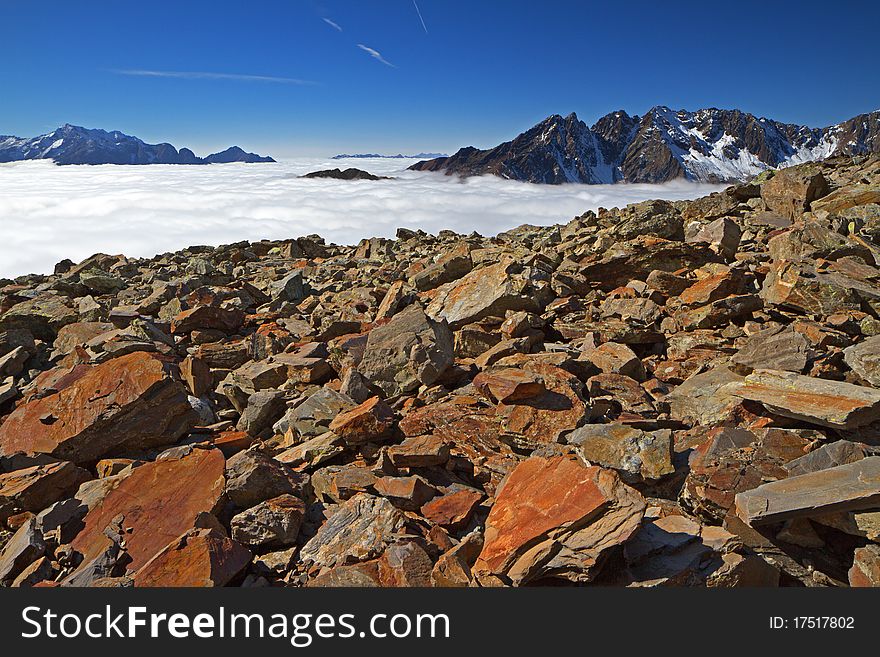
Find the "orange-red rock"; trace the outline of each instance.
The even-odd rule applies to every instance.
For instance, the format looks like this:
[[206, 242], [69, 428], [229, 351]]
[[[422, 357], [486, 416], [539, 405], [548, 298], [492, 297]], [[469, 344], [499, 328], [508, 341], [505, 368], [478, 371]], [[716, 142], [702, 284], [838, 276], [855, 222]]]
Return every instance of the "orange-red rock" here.
[[329, 426], [330, 430], [348, 443], [353, 444], [378, 440], [385, 437], [394, 422], [394, 414], [391, 408], [383, 401], [379, 397], [375, 396], [347, 412], [341, 413], [335, 417]]
[[0, 521], [13, 509], [35, 512], [41, 511], [52, 503], [70, 496], [75, 493], [80, 484], [92, 478], [88, 472], [70, 462], [61, 462], [29, 467], [0, 475]]
[[171, 323], [171, 332], [175, 334], [188, 333], [193, 330], [200, 329], [214, 329], [230, 333], [240, 328], [245, 318], [245, 313], [237, 309], [229, 309], [216, 306], [201, 305], [182, 312], [175, 316]]
[[521, 463], [506, 480], [486, 521], [485, 542], [474, 569], [476, 575], [489, 583], [497, 580], [518, 584], [546, 577], [585, 582], [595, 578], [606, 550], [627, 540], [639, 529], [646, 503], [638, 492], [622, 483], [616, 473], [594, 466], [586, 467], [580, 461], [561, 456], [552, 458], [532, 457]]
[[103, 531], [122, 515], [121, 527], [126, 531], [125, 537], [126, 549], [132, 560], [128, 567], [129, 571], [137, 571], [171, 542], [194, 527], [196, 519], [201, 513], [211, 513], [219, 503], [225, 484], [224, 472], [225, 460], [220, 450], [195, 449], [189, 454], [180, 458], [171, 458], [148, 463], [137, 468], [104, 498], [103, 502], [91, 510], [84, 519], [84, 527], [71, 543], [72, 547], [83, 555], [85, 563], [105, 550], [108, 540]]
[[483, 496], [477, 490], [463, 489], [434, 499], [422, 506], [421, 514], [428, 520], [447, 529], [456, 530], [467, 524]]
[[57, 393], [33, 400], [16, 409], [0, 427], [0, 454], [9, 454], [19, 451], [51, 454], [58, 458], [80, 463], [95, 460], [107, 454], [173, 443], [197, 421], [197, 415], [189, 405], [184, 387], [171, 376], [172, 366], [155, 355], [144, 352], [135, 352], [89, 368], [73, 381], [56, 383]]
[[250, 561], [252, 556], [249, 550], [242, 544], [225, 536], [216, 529], [192, 529], [169, 544], [134, 574], [134, 584], [138, 587], [201, 587], [224, 586], [244, 569]]
[[520, 369], [510, 368], [501, 368], [499, 369], [482, 372], [474, 378], [473, 385], [479, 392], [493, 401], [504, 403], [512, 403], [536, 397], [546, 390], [543, 382], [540, 377], [534, 374]]

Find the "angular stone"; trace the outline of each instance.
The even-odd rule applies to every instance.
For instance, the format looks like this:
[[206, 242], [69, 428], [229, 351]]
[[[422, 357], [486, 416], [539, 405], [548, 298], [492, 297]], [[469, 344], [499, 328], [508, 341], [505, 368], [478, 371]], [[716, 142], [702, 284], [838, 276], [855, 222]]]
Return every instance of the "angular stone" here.
[[855, 587], [880, 587], [880, 546], [874, 544], [856, 549], [854, 555], [854, 562], [848, 574], [850, 586]]
[[389, 432], [395, 421], [394, 413], [390, 407], [378, 397], [373, 397], [352, 409], [337, 415], [329, 425], [329, 429], [348, 444], [357, 444], [371, 441], [375, 442], [380, 441], [388, 437]]
[[627, 543], [624, 549], [629, 575], [637, 586], [654, 586], [663, 585], [724, 587], [745, 586], [778, 586], [779, 571], [756, 555], [745, 552], [736, 536], [719, 527], [705, 526], [679, 515], [669, 515], [646, 522], [634, 538]]
[[84, 564], [103, 553], [110, 539], [103, 532], [120, 518], [125, 532], [125, 548], [131, 559], [130, 570], [136, 571], [172, 541], [194, 527], [197, 517], [204, 513], [210, 513], [218, 506], [224, 487], [224, 457], [220, 451], [194, 449], [189, 455], [178, 458], [170, 458], [145, 464], [135, 469], [114, 488], [108, 492], [101, 503], [90, 510], [83, 521], [85, 526], [71, 543], [72, 548], [83, 554]]
[[616, 244], [606, 252], [592, 256], [584, 262], [581, 272], [586, 278], [604, 290], [611, 290], [624, 285], [632, 279], [643, 280], [656, 269], [665, 272], [678, 272], [684, 269], [694, 269], [707, 263], [720, 261], [720, 256], [711, 250], [708, 245], [702, 243], [690, 244], [648, 236], [642, 236], [628, 242]]
[[339, 414], [347, 412], [356, 406], [352, 399], [325, 386], [312, 394], [303, 402], [287, 413], [285, 417], [288, 421], [289, 428], [299, 436], [315, 436], [326, 432], [330, 424]]
[[28, 566], [44, 554], [46, 550], [46, 545], [43, 538], [37, 530], [35, 518], [31, 518], [19, 527], [0, 552], [0, 584], [10, 583]]
[[61, 328], [78, 320], [78, 313], [69, 298], [46, 292], [31, 299], [17, 303], [0, 316], [0, 331], [21, 330], [27, 330], [35, 337], [46, 342], [53, 342]]
[[142, 352], [136, 352], [93, 367], [87, 367], [63, 384], [56, 384], [58, 392], [36, 399], [17, 408], [0, 427], [0, 453], [9, 454], [19, 451], [45, 453], [78, 463], [96, 460], [107, 454], [173, 443], [198, 421], [198, 416], [188, 403], [185, 388], [172, 377], [172, 367], [155, 355]]
[[585, 357], [604, 373], [612, 373], [630, 377], [638, 381], [643, 381], [646, 377], [645, 369], [641, 361], [627, 345], [611, 342], [607, 342], [585, 353]]
[[232, 537], [238, 541], [256, 548], [279, 548], [295, 544], [305, 513], [305, 505], [302, 500], [292, 495], [282, 495], [261, 503], [233, 517], [231, 521]]
[[761, 197], [769, 210], [797, 221], [803, 213], [809, 209], [811, 202], [827, 194], [829, 190], [827, 181], [821, 173], [806, 173], [793, 169], [779, 171], [761, 186]]
[[376, 493], [391, 500], [394, 505], [401, 509], [413, 511], [417, 510], [430, 500], [437, 494], [437, 490], [429, 484], [423, 477], [415, 476], [397, 477], [385, 476], [377, 479], [373, 486]]
[[751, 525], [767, 524], [793, 518], [810, 517], [838, 511], [855, 511], [880, 507], [880, 457], [869, 457], [856, 462], [764, 484], [746, 492], [738, 493], [736, 497], [736, 514]]
[[607, 550], [626, 541], [638, 530], [646, 505], [640, 494], [622, 483], [615, 472], [596, 467], [586, 467], [577, 461], [564, 457], [545, 458], [533, 457], [521, 463], [510, 475], [501, 489], [486, 521], [485, 542], [474, 569], [478, 577], [493, 576], [517, 585], [544, 578], [556, 578], [587, 582], [596, 577]]
[[284, 353], [274, 356], [275, 363], [285, 365], [287, 380], [298, 383], [319, 384], [326, 382], [333, 377], [334, 371], [325, 358], [304, 356], [297, 354]]
[[241, 573], [251, 560], [252, 556], [249, 550], [242, 544], [225, 536], [216, 529], [192, 529], [168, 545], [140, 568], [134, 575], [134, 584], [138, 587], [203, 587], [224, 586]]
[[405, 517], [385, 498], [372, 496], [360, 493], [335, 508], [329, 519], [321, 526], [316, 535], [303, 546], [300, 554], [303, 561], [326, 567], [349, 564], [368, 560], [381, 554], [387, 545], [391, 544], [404, 527]]
[[697, 242], [705, 242], [711, 245], [728, 260], [733, 259], [739, 246], [742, 234], [742, 230], [736, 222], [728, 217], [721, 217], [711, 222], [699, 230], [690, 241]]
[[482, 394], [494, 402], [499, 403], [514, 403], [539, 396], [546, 391], [544, 384], [540, 377], [531, 372], [512, 368], [499, 368], [479, 373], [473, 380], [474, 387]]
[[421, 385], [432, 385], [453, 363], [453, 336], [446, 323], [431, 320], [418, 305], [412, 305], [397, 314], [386, 324], [370, 331], [363, 357], [357, 370], [389, 396], [413, 391]]
[[731, 385], [736, 386], [744, 379], [724, 366], [690, 377], [663, 399], [669, 405], [671, 417], [691, 425], [710, 425], [715, 424], [725, 417], [740, 401]]
[[421, 507], [421, 515], [431, 522], [450, 531], [456, 531], [466, 526], [483, 497], [478, 491], [465, 488], [436, 498], [428, 502]]
[[53, 579], [57, 573], [57, 570], [50, 559], [46, 556], [42, 556], [31, 564], [22, 570], [20, 574], [16, 577], [11, 586], [14, 588], [25, 588], [32, 587], [39, 583], [49, 581]]
[[468, 274], [474, 268], [470, 253], [473, 247], [465, 241], [457, 245], [449, 248], [439, 259], [412, 277], [411, 282], [419, 291], [431, 290], [439, 286], [456, 280]]
[[758, 368], [779, 370], [802, 373], [807, 366], [810, 344], [804, 336], [790, 327], [767, 329], [754, 334], [747, 339], [745, 344], [731, 359], [734, 364], [750, 369]]
[[209, 365], [202, 359], [193, 356], [189, 356], [180, 363], [180, 371], [181, 377], [186, 384], [191, 394], [196, 397], [201, 397], [211, 390], [213, 382], [213, 377], [211, 373]]
[[814, 265], [801, 262], [783, 261], [773, 263], [764, 281], [761, 296], [767, 304], [805, 314], [818, 315], [828, 315], [844, 310], [858, 310], [862, 303], [860, 296], [848, 279], [817, 272]]
[[673, 472], [671, 434], [667, 429], [649, 433], [636, 428], [620, 424], [587, 424], [573, 431], [565, 437], [566, 443], [575, 446], [584, 459], [588, 462], [617, 470], [625, 480], [656, 480]]
[[344, 443], [333, 433], [328, 432], [316, 436], [290, 448], [275, 457], [276, 460], [292, 468], [300, 468], [304, 466], [316, 467], [332, 459], [339, 454], [345, 451]]
[[92, 478], [89, 472], [69, 462], [60, 462], [35, 466], [0, 475], [0, 521], [8, 516], [4, 510], [7, 506], [26, 511], [37, 512], [44, 509], [56, 501], [72, 496], [82, 483]]
[[420, 468], [444, 465], [449, 459], [450, 449], [448, 441], [439, 436], [426, 435], [428, 436], [414, 436], [406, 438], [401, 444], [388, 448], [387, 453], [389, 459], [394, 466], [400, 468]]
[[287, 407], [285, 393], [281, 391], [270, 391], [266, 390], [254, 393], [248, 397], [247, 405], [236, 425], [236, 429], [247, 433], [253, 436], [258, 436], [268, 429], [284, 414]]
[[851, 429], [869, 424], [880, 418], [880, 391], [869, 388], [846, 383], [804, 376], [788, 372], [769, 370], [754, 370], [736, 389], [735, 394], [745, 399], [759, 402], [770, 411], [779, 415], [826, 427], [841, 429]]
[[238, 309], [229, 309], [216, 306], [201, 305], [182, 312], [175, 316], [171, 322], [171, 333], [176, 334], [183, 334], [196, 330], [215, 329], [231, 335], [240, 328], [244, 320], [244, 312]]
[[378, 561], [378, 574], [381, 585], [385, 587], [431, 587], [431, 574], [434, 564], [424, 549], [414, 541], [408, 541], [393, 544], [387, 547]]
[[373, 486], [378, 479], [367, 467], [347, 466], [327, 466], [316, 471], [311, 475], [310, 482], [316, 498], [338, 504], [348, 499], [359, 492], [373, 492]]
[[880, 336], [870, 337], [859, 343], [851, 346], [843, 350], [845, 362], [860, 378], [875, 387], [880, 388]]
[[434, 566], [431, 576], [433, 587], [455, 588], [472, 586], [472, 575], [471, 571], [483, 547], [483, 535], [478, 531], [474, 531], [462, 539], [460, 543], [451, 548], [440, 556]]
[[248, 450], [234, 455], [226, 462], [225, 475], [225, 492], [230, 501], [239, 509], [247, 509], [267, 500], [287, 494], [293, 495], [299, 493], [302, 487], [302, 476], [295, 473], [282, 463], [254, 450]]
[[555, 442], [562, 434], [579, 426], [586, 420], [588, 411], [583, 396], [583, 385], [579, 379], [566, 370], [539, 362], [523, 363], [523, 369], [541, 378], [546, 390], [540, 395], [515, 402], [499, 404], [496, 410], [497, 417], [501, 418], [503, 430], [528, 443], [538, 443]]
[[789, 475], [784, 465], [810, 450], [821, 435], [816, 432], [768, 428], [749, 431], [743, 428], [722, 426], [710, 429], [706, 439], [692, 450], [689, 461], [689, 472], [679, 497], [680, 505], [694, 515], [713, 523], [720, 523], [734, 503], [735, 495], [740, 492], [747, 491], [768, 481], [783, 479]]
[[540, 312], [542, 307], [531, 292], [528, 282], [517, 275], [522, 270], [522, 266], [509, 260], [474, 270], [456, 282], [441, 286], [426, 310], [428, 316], [438, 321], [445, 320], [454, 329], [490, 316], [503, 317], [507, 311], [517, 311]]
[[789, 461], [782, 466], [792, 476], [804, 474], [859, 461], [869, 456], [880, 454], [880, 447], [870, 447], [866, 445], [848, 440], [838, 440], [822, 446], [804, 455]]

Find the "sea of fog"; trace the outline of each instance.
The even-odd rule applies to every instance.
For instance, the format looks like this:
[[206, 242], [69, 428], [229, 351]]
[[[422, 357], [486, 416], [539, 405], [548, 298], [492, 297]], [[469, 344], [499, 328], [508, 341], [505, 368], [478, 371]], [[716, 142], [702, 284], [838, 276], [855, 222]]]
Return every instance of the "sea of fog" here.
[[[414, 160], [393, 159], [301, 160], [270, 164], [231, 164], [200, 166], [159, 165], [141, 166], [58, 166], [48, 160], [0, 164], [0, 277], [13, 277], [27, 273], [51, 273], [55, 263], [67, 257], [77, 262], [97, 252], [147, 257], [197, 244], [218, 245], [242, 240], [281, 239], [317, 233], [336, 244], [355, 244], [362, 238], [376, 236], [392, 237], [398, 227], [418, 228], [434, 234], [442, 229], [491, 235], [525, 223], [540, 225], [563, 223], [591, 208], [619, 206], [652, 198], [689, 199], [708, 194], [722, 186], [677, 182], [660, 185], [538, 185], [508, 181], [489, 176], [463, 180], [434, 173], [404, 171]], [[352, 166], [396, 179], [379, 181], [346, 181], [298, 178], [305, 173], [321, 169]]]

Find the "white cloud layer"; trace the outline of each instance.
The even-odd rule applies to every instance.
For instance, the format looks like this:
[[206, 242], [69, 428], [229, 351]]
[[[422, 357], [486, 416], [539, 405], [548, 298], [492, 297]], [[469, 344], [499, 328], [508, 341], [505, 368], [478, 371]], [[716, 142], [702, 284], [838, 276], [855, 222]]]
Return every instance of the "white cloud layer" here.
[[[217, 245], [242, 240], [283, 239], [316, 233], [337, 244], [354, 244], [366, 236], [393, 237], [397, 227], [419, 228], [434, 234], [443, 229], [492, 235], [525, 223], [541, 225], [563, 223], [591, 208], [619, 206], [652, 198], [685, 199], [704, 195], [723, 187], [680, 182], [663, 185], [536, 185], [486, 177], [463, 180], [434, 173], [400, 171], [415, 160], [388, 159], [339, 161], [303, 160], [273, 164], [103, 166], [56, 166], [48, 160], [0, 164], [0, 277], [12, 277], [28, 273], [51, 273], [55, 263], [67, 257], [77, 262], [97, 252], [147, 257], [197, 244]], [[352, 166], [398, 178], [384, 181], [346, 181], [297, 178], [311, 170]]]

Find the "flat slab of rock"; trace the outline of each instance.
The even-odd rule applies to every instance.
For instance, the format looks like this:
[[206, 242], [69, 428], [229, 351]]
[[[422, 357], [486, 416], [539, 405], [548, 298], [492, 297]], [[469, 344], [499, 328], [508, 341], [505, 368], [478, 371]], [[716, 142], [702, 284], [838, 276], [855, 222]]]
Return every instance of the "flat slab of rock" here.
[[803, 372], [807, 365], [809, 346], [807, 339], [801, 334], [790, 328], [782, 329], [774, 328], [761, 331], [749, 337], [745, 344], [732, 359], [735, 364], [748, 368], [774, 369], [799, 373]]
[[192, 529], [167, 546], [134, 574], [134, 584], [138, 587], [201, 587], [224, 586], [244, 569], [251, 560], [251, 553], [244, 545], [227, 537], [216, 529]]
[[823, 426], [840, 429], [851, 429], [866, 425], [880, 419], [880, 390], [851, 384], [799, 375], [793, 373], [773, 370], [755, 370], [736, 389], [735, 394], [745, 399], [759, 402], [775, 414]]
[[122, 515], [121, 525], [126, 532], [125, 539], [126, 549], [132, 560], [128, 568], [135, 572], [173, 541], [194, 527], [196, 519], [201, 513], [212, 513], [223, 495], [225, 459], [219, 450], [194, 449], [190, 454], [181, 458], [170, 458], [145, 464], [137, 468], [85, 516], [83, 529], [70, 544], [83, 555], [86, 563], [105, 550], [109, 540], [103, 532]]
[[532, 295], [527, 282], [515, 276], [522, 268], [516, 263], [508, 260], [472, 271], [461, 279], [438, 288], [438, 293], [427, 307], [427, 314], [438, 320], [446, 320], [452, 328], [457, 328], [489, 316], [504, 316], [507, 311], [519, 311], [540, 312], [542, 308]]
[[12, 504], [20, 510], [35, 512], [41, 511], [56, 501], [72, 496], [82, 483], [92, 478], [89, 472], [69, 462], [58, 462], [26, 468], [0, 475], [0, 521], [5, 516], [3, 509]]
[[185, 387], [172, 377], [171, 365], [146, 352], [135, 352], [95, 366], [86, 366], [68, 382], [58, 384], [59, 392], [32, 401], [17, 408], [0, 427], [0, 454], [11, 454], [18, 451], [50, 454], [58, 458], [80, 463], [96, 460], [109, 453], [173, 443], [199, 420], [189, 403]]
[[838, 511], [853, 511], [880, 507], [880, 457], [869, 457], [859, 461], [765, 484], [749, 491], [739, 493], [736, 497], [736, 514], [749, 524], [757, 525], [777, 522], [793, 518], [810, 517]]
[[615, 472], [594, 466], [588, 467], [578, 461], [565, 457], [532, 457], [523, 462], [511, 473], [501, 489], [486, 522], [485, 543], [474, 568], [476, 576], [489, 582], [497, 579], [519, 585], [540, 578], [557, 578], [586, 582], [594, 578], [606, 550], [624, 542], [638, 530], [646, 504], [638, 492], [623, 483]]

